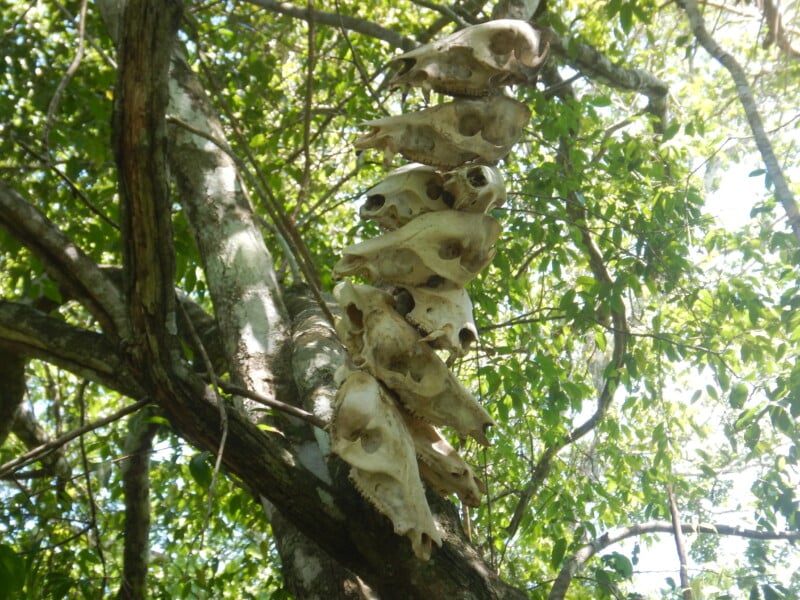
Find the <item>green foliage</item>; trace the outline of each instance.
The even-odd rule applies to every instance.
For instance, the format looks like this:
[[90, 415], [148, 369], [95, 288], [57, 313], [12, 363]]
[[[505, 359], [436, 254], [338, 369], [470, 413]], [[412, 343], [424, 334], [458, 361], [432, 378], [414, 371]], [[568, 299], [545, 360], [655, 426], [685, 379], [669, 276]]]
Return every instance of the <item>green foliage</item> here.
[[[659, 136], [642, 97], [587, 74], [572, 82], [572, 97], [545, 87], [513, 90], [535, 113], [523, 139], [504, 166], [510, 200], [494, 212], [504, 228], [494, 261], [469, 287], [481, 336], [477, 351], [454, 368], [497, 420], [489, 450], [459, 445], [488, 488], [488, 500], [471, 512], [475, 543], [501, 575], [536, 598], [546, 598], [550, 583], [576, 551], [608, 530], [670, 517], [665, 489], [672, 484], [686, 522], [734, 520], [765, 532], [800, 531], [800, 289], [796, 283], [800, 253], [757, 163], [729, 78], [697, 49], [682, 14], [655, 0], [550, 1], [542, 22], [573, 41], [591, 43], [617, 65], [652, 72], [670, 85], [670, 121]], [[297, 256], [278, 232], [273, 213], [277, 208], [301, 235], [325, 290], [332, 288], [331, 269], [344, 245], [378, 234], [374, 225], [357, 221], [358, 198], [385, 173], [379, 155], [351, 150], [360, 122], [422, 103], [417, 91], [403, 98], [382, 88], [386, 62], [394, 50], [378, 39], [337, 28], [280, 16], [246, 3], [215, 2], [188, 6], [180, 40], [219, 113], [284, 285], [298, 281]], [[110, 127], [115, 78], [114, 47], [96, 10], [90, 7], [86, 28], [91, 43], [56, 107], [50, 104], [75, 51], [76, 22], [48, 3], [8, 2], [0, 13], [4, 70], [0, 79], [0, 175], [99, 264], [121, 265], [116, 188]], [[0, 598], [102, 597], [117, 590], [120, 576], [124, 503], [119, 462], [124, 450], [125, 423], [116, 423], [64, 448], [72, 474], [5, 481], [0, 488]], [[162, 422], [152, 456], [151, 596], [174, 598], [287, 598], [268, 524], [253, 500], [222, 472], [211, 487], [216, 456], [187, 446]], [[693, 586], [707, 598], [792, 598], [800, 594], [800, 576], [781, 567], [798, 562], [797, 550], [777, 543], [753, 542], [733, 561], [718, 536], [692, 536]], [[741, 23], [721, 10], [714, 33], [746, 63], [783, 163], [798, 164], [797, 132], [788, 129], [799, 96], [797, 65], [759, 47], [756, 22]], [[28, 401], [42, 427], [55, 436], [110, 412], [123, 401], [100, 386], [35, 360], [28, 366]], [[45, 266], [7, 232], [0, 231], [1, 298], [30, 304], [48, 298], [51, 315], [100, 331], [77, 302], [66, 302]], [[632, 556], [613, 546], [597, 554], [570, 588], [571, 599], [623, 597], [643, 584], [637, 566], [655, 538], [643, 538]], [[410, 37], [440, 34], [439, 13], [414, 2], [336, 2], [341, 14], [356, 15]], [[174, 221], [178, 287], [210, 311], [203, 262], [176, 197]], [[750, 219], [742, 224], [721, 224], [706, 206], [713, 193], [733, 172], [747, 173], [764, 188], [750, 198]], [[12, 434], [0, 449], [2, 463], [27, 451]], [[570, 433], [597, 413], [599, 418], [588, 434], [572, 440]], [[615, 317], [624, 313], [631, 333], [623, 349]], [[509, 528], [528, 489], [533, 491], [514, 531]], [[679, 586], [672, 580], [663, 598], [677, 598]], [[606, 388], [612, 392], [606, 407], [597, 405]], [[76, 14], [79, 2], [66, 2], [66, 9]], [[545, 472], [537, 470], [554, 447]], [[677, 560], [663, 566], [677, 575]]]

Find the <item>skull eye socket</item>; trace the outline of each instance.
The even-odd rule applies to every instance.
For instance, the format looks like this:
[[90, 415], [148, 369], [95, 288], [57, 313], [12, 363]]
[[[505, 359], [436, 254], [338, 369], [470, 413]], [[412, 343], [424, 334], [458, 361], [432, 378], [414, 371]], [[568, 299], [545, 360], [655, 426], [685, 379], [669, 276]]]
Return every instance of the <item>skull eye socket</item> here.
[[482, 119], [480, 114], [476, 112], [468, 112], [459, 118], [458, 126], [458, 130], [460, 134], [466, 137], [470, 137], [479, 133], [482, 128]]
[[427, 196], [432, 200], [436, 200], [442, 195], [443, 191], [442, 187], [436, 178], [431, 178], [426, 184], [425, 188]]
[[416, 304], [411, 293], [407, 290], [402, 288], [395, 292], [395, 307], [399, 314], [405, 316], [414, 310]]
[[507, 54], [515, 50], [515, 36], [512, 32], [506, 31], [501, 31], [491, 37], [489, 45], [490, 53], [502, 55]]
[[484, 173], [483, 168], [479, 167], [474, 167], [467, 171], [466, 179], [471, 186], [477, 188], [483, 187], [487, 185], [488, 181]]
[[399, 61], [401, 63], [400, 68], [396, 76], [402, 76], [412, 70], [416, 63], [416, 59], [412, 58], [405, 58]]
[[443, 195], [442, 199], [445, 204], [448, 208], [453, 208], [455, 201], [455, 196], [451, 193], [443, 189]]
[[380, 431], [381, 430], [373, 429], [366, 432], [360, 437], [361, 446], [366, 453], [371, 454], [379, 450], [382, 444], [382, 435]]
[[385, 196], [380, 194], [376, 194], [368, 196], [363, 208], [368, 211], [375, 211], [379, 209], [384, 206], [385, 202]]
[[447, 240], [440, 245], [439, 250], [439, 257], [443, 260], [452, 260], [460, 257], [462, 252], [461, 243], [457, 240]]
[[447, 280], [439, 275], [431, 275], [425, 282], [424, 286], [432, 289], [436, 289], [443, 286]]
[[462, 328], [459, 332], [459, 341], [462, 347], [466, 349], [472, 344], [478, 341], [472, 331], [467, 328]]
[[351, 322], [356, 330], [363, 329], [363, 312], [357, 308], [356, 304], [349, 304], [346, 308], [346, 313], [348, 318]]

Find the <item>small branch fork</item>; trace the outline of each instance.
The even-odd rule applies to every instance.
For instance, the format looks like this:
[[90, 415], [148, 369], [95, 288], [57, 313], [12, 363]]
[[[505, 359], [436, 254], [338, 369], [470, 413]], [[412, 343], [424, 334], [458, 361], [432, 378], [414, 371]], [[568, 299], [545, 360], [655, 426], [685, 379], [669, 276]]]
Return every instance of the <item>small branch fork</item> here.
[[799, 247], [800, 245], [800, 211], [791, 189], [774, 151], [772, 144], [766, 131], [754, 96], [747, 79], [746, 73], [733, 56], [722, 48], [707, 31], [703, 17], [700, 12], [696, 0], [678, 0], [678, 5], [685, 10], [693, 33], [699, 44], [728, 71], [735, 85], [738, 97], [744, 111], [758, 149], [773, 184], [775, 197], [783, 206], [790, 227]]
[[671, 484], [667, 486], [667, 490], [674, 537], [680, 566], [680, 579], [682, 594], [684, 600], [692, 600], [692, 596], [691, 585], [688, 574], [688, 564], [685, 546], [682, 533], [682, 528], [679, 511], [672, 486]]
[[[651, 521], [629, 527], [612, 530], [590, 543], [583, 546], [566, 561], [554, 583], [547, 600], [563, 600], [572, 580], [584, 565], [598, 552], [610, 546], [628, 538], [655, 533], [675, 533], [675, 527], [671, 521]], [[761, 540], [783, 540], [797, 542], [800, 538], [800, 532], [794, 531], [788, 532], [770, 532], [747, 529], [720, 524], [680, 524], [680, 531], [684, 534], [707, 534], [731, 536]]]
[[0, 465], [0, 478], [4, 477], [10, 473], [40, 459], [55, 450], [78, 437], [116, 421], [142, 408], [148, 404], [150, 400], [141, 400], [107, 416], [77, 428], [47, 442], [12, 460]]

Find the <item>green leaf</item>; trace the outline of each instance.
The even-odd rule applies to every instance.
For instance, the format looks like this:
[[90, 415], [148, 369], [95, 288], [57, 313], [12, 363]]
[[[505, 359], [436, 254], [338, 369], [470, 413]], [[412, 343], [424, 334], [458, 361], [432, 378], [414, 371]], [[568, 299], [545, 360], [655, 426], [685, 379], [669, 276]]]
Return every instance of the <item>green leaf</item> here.
[[202, 488], [207, 489], [210, 485], [212, 479], [213, 471], [210, 461], [211, 453], [207, 451], [203, 451], [194, 455], [189, 462], [189, 469], [191, 474], [194, 479]]
[[742, 409], [748, 397], [749, 393], [747, 386], [743, 383], [738, 383], [732, 387], [729, 397], [729, 405], [735, 409]]
[[567, 547], [567, 540], [564, 538], [559, 538], [555, 541], [552, 552], [550, 560], [550, 564], [553, 569], [557, 569], [561, 564], [563, 558]]
[[772, 405], [768, 411], [771, 422], [776, 429], [788, 436], [792, 435], [794, 431], [794, 421], [784, 407], [777, 405]]
[[26, 576], [25, 562], [10, 545], [0, 544], [0, 600], [11, 599], [17, 597], [17, 593], [23, 588]]
[[621, 27], [625, 34], [629, 34], [631, 30], [632, 26], [633, 9], [630, 2], [627, 2], [621, 6], [619, 14], [620, 16], [620, 23]]

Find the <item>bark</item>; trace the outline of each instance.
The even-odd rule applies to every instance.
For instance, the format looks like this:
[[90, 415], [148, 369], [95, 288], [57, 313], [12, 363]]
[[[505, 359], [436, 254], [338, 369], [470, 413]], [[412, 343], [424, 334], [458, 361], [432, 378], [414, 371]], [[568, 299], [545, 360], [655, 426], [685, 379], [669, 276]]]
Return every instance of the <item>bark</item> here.
[[787, 56], [792, 59], [796, 59], [800, 58], [800, 49], [793, 44], [791, 38], [787, 35], [787, 31], [784, 25], [779, 1], [771, 0], [758, 0], [757, 4], [763, 15], [766, 23], [768, 33], [765, 37], [762, 44], [765, 49], [773, 43]]
[[675, 541], [677, 554], [679, 559], [679, 576], [682, 593], [684, 600], [692, 600], [692, 593], [691, 586], [688, 574], [688, 563], [685, 546], [682, 533], [682, 527], [679, 512], [671, 484], [667, 486], [669, 505], [673, 528], [673, 536]]
[[23, 244], [42, 262], [48, 273], [70, 296], [79, 300], [99, 322], [104, 331], [122, 336], [127, 334], [127, 321], [124, 315], [122, 299], [117, 289], [110, 283], [96, 264], [78, 247], [46, 218], [43, 213], [27, 202], [4, 182], [0, 180], [0, 225]]
[[[628, 538], [655, 533], [674, 533], [673, 523], [669, 521], [652, 521], [623, 528], [616, 529], [606, 533], [599, 538], [583, 546], [568, 559], [562, 568], [551, 589], [548, 600], [563, 600], [572, 580], [580, 571], [585, 564], [598, 552], [610, 546]], [[680, 524], [680, 531], [685, 534], [704, 534], [742, 537], [747, 539], [768, 540], [780, 540], [793, 541], [800, 540], [800, 531], [772, 532], [748, 529], [720, 524]]]
[[[194, 238], [202, 259], [222, 342], [234, 382], [267, 397], [277, 397], [282, 380], [287, 378], [288, 318], [275, 277], [273, 262], [261, 235], [253, 209], [241, 186], [237, 167], [230, 155], [206, 139], [174, 124], [169, 130], [170, 153], [169, 161]], [[224, 131], [199, 81], [182, 58], [175, 56], [172, 61], [169, 107], [170, 114], [217, 140], [225, 140]]]
[[125, 458], [121, 465], [121, 470], [125, 503], [125, 520], [122, 582], [117, 597], [123, 600], [136, 600], [145, 598], [147, 594], [146, 580], [149, 558], [150, 502], [149, 456], [152, 449], [152, 442], [159, 426], [149, 420], [153, 411], [145, 410], [133, 416], [124, 451]]
[[707, 31], [703, 18], [698, 8], [696, 0], [681, 0], [677, 3], [685, 9], [694, 36], [703, 48], [728, 71], [734, 83], [738, 97], [744, 111], [756, 144], [774, 188], [775, 197], [781, 204], [786, 214], [787, 220], [798, 245], [800, 245], [800, 211], [765, 129], [758, 106], [747, 79], [746, 73], [733, 56], [722, 48]]
[[[126, 300], [115, 307], [131, 324], [123, 345], [116, 344], [108, 333], [94, 334], [63, 325], [62, 330], [77, 340], [96, 339], [109, 355], [83, 347], [78, 352], [47, 336], [55, 325], [47, 316], [25, 312], [28, 322], [18, 326], [0, 319], [8, 349], [50, 357], [107, 381], [111, 386], [158, 403], [179, 433], [197, 447], [218, 453], [224, 432], [228, 440], [221, 454], [225, 469], [244, 483], [256, 497], [265, 496], [291, 525], [347, 570], [358, 574], [383, 598], [525, 598], [524, 594], [507, 586], [492, 572], [464, 537], [455, 507], [437, 498], [429, 498], [443, 531], [444, 545], [427, 563], [415, 559], [406, 539], [395, 535], [388, 520], [365, 502], [346, 479], [347, 466], [333, 458], [321, 469], [312, 466], [296, 442], [316, 443], [316, 461], [329, 459], [305, 424], [291, 422], [290, 436], [264, 432], [253, 423], [253, 416], [236, 406], [228, 406], [222, 416], [216, 395], [191, 368], [178, 345], [169, 215], [171, 203], [166, 182], [166, 137], [167, 77], [177, 11], [174, 3], [130, 1], [120, 25], [119, 77], [114, 110], [115, 154], [119, 168]], [[292, 357], [287, 318], [268, 255], [251, 216], [251, 206], [242, 202], [233, 173], [221, 162], [198, 162], [210, 158], [199, 151], [209, 143], [199, 136], [171, 148], [177, 155], [196, 147], [196, 153], [174, 159], [195, 160], [203, 167], [185, 182], [207, 184], [194, 196], [183, 198], [191, 217], [209, 277], [209, 285], [219, 285], [220, 306], [214, 305], [227, 351], [233, 356], [231, 370], [249, 387], [299, 405], [299, 388], [312, 408], [324, 409], [330, 373], [342, 349], [311, 352], [313, 319], [296, 332], [298, 362], [301, 355], [327, 359], [312, 380], [295, 385], [287, 368]], [[231, 297], [241, 300], [242, 307], [225, 304]], [[229, 307], [235, 312], [228, 322], [224, 311]], [[19, 312], [19, 307], [3, 303], [3, 307]], [[172, 170], [180, 185], [181, 171]], [[59, 262], [54, 268], [69, 269]], [[219, 259], [212, 253], [223, 250]]]
[[266, 500], [262, 504], [269, 519], [281, 560], [281, 569], [286, 587], [294, 598], [306, 600], [371, 600], [375, 597], [372, 592], [355, 574], [343, 568], [341, 564], [322, 550], [315, 542], [303, 534], [286, 519]]
[[3, 350], [0, 345], [0, 447], [5, 440], [13, 427], [16, 414], [24, 399], [26, 389], [25, 382], [25, 370], [26, 360], [16, 353]]

